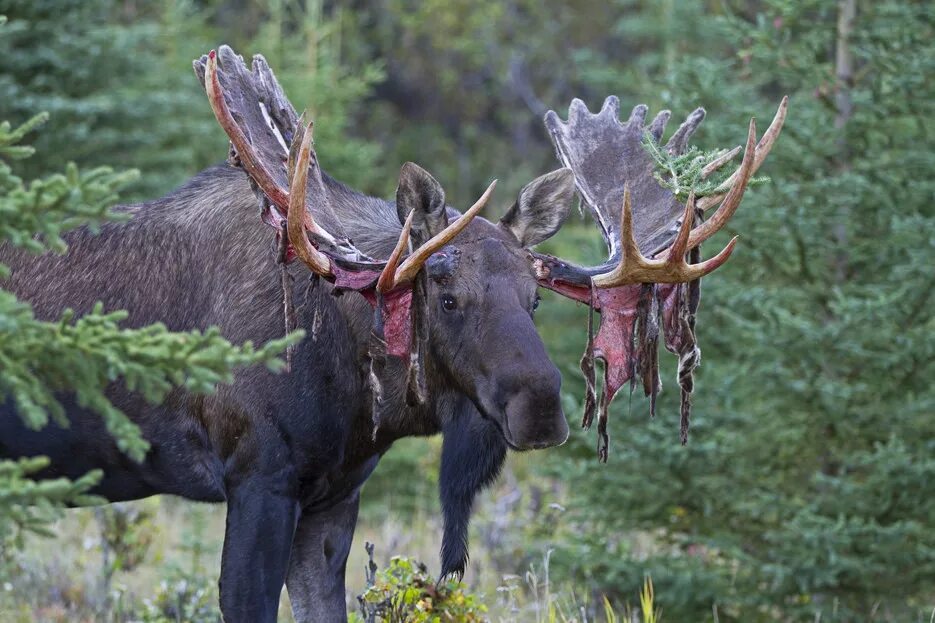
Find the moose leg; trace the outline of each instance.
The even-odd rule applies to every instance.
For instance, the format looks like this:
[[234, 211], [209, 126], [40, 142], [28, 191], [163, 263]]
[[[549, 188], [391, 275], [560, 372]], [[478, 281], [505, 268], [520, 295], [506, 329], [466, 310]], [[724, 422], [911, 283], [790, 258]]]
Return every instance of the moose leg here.
[[223, 617], [226, 623], [276, 623], [280, 595], [285, 579], [299, 508], [298, 500], [280, 478], [253, 477], [228, 487], [228, 501], [226, 531], [223, 549], [220, 582], [220, 600]]
[[302, 515], [297, 528], [286, 582], [295, 620], [299, 623], [317, 621], [342, 622], [347, 620], [345, 596], [345, 571], [358, 514], [359, 493], [355, 493], [327, 510]]

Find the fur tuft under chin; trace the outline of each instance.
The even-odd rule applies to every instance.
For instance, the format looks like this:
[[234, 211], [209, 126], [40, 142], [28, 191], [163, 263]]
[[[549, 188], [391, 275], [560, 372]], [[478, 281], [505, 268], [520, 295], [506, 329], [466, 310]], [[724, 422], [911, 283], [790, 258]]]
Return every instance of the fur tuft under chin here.
[[485, 420], [469, 402], [465, 400], [465, 405], [443, 427], [443, 445], [439, 479], [440, 497], [444, 521], [444, 530], [441, 551], [441, 566], [440, 581], [448, 577], [462, 579], [469, 558], [468, 545], [468, 529], [475, 495], [495, 481], [501, 470], [505, 460], [507, 445], [497, 426], [492, 422]]

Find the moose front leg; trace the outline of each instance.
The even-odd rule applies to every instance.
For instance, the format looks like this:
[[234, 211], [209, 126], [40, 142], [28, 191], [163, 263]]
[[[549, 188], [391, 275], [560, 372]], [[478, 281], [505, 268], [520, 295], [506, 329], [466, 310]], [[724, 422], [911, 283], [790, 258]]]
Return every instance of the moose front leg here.
[[345, 570], [358, 515], [359, 493], [355, 493], [327, 510], [302, 515], [297, 528], [286, 582], [295, 620], [299, 623], [308, 623], [314, 621], [347, 621], [345, 594]]
[[223, 549], [220, 582], [220, 602], [225, 623], [276, 623], [280, 594], [285, 581], [299, 509], [299, 504], [288, 478], [253, 476], [241, 482], [228, 485], [227, 523]]

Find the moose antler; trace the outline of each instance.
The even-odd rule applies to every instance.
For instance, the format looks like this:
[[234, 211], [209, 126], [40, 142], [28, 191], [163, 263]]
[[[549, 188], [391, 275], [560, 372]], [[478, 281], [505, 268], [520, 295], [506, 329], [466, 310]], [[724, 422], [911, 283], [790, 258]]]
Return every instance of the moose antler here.
[[[486, 205], [496, 186], [498, 180], [493, 180], [478, 200], [464, 213], [440, 232], [414, 250], [394, 272], [392, 281], [387, 274], [385, 279], [381, 278], [381, 291], [388, 291], [402, 284], [411, 282], [415, 276], [431, 255], [446, 245], [465, 228], [475, 216], [479, 215]], [[411, 214], [407, 223], [411, 224]], [[398, 245], [396, 251], [401, 250]]]
[[[260, 199], [262, 221], [276, 229], [283, 242], [281, 254], [284, 262], [297, 256], [315, 274], [333, 283], [337, 289], [358, 291], [375, 307], [371, 341], [371, 380], [375, 404], [382, 404], [381, 376], [390, 373], [384, 370], [386, 355], [409, 359], [411, 394], [422, 397], [421, 376], [413, 373], [414, 363], [420, 360], [421, 339], [414, 336], [414, 280], [427, 259], [464, 229], [483, 208], [493, 189], [493, 183], [472, 208], [405, 258], [412, 224], [411, 213], [401, 231], [393, 252], [386, 260], [373, 259], [362, 252], [347, 238], [333, 235], [313, 218], [312, 207], [332, 223], [340, 223], [331, 206], [331, 192], [326, 184], [313, 146], [312, 123], [304, 123], [290, 103], [265, 59], [259, 55], [254, 56], [251, 70], [229, 46], [223, 46], [193, 62], [195, 73], [203, 84], [215, 116], [230, 139], [230, 163], [244, 169], [249, 176]], [[283, 283], [286, 329], [290, 330], [288, 280], [283, 272]], [[379, 420], [378, 409], [374, 409], [375, 425]]]
[[306, 124], [299, 118], [263, 57], [256, 55], [249, 71], [242, 58], [226, 45], [193, 62], [194, 69], [206, 90], [212, 110], [231, 141], [229, 162], [246, 170], [261, 201], [261, 219], [276, 229], [281, 241], [281, 275], [287, 331], [291, 329], [291, 296], [285, 262], [296, 256], [316, 275], [332, 282], [337, 289], [358, 291], [375, 307], [369, 347], [371, 363], [370, 380], [373, 402], [374, 436], [388, 403], [384, 404], [384, 384], [395, 369], [386, 365], [388, 355], [408, 359], [407, 402], [423, 402], [425, 395], [422, 355], [427, 332], [424, 327], [424, 288], [416, 279], [428, 257], [451, 241], [482, 210], [496, 183], [492, 184], [473, 207], [406, 257], [414, 214], [408, 215], [391, 256], [383, 261], [367, 257], [346, 238], [335, 237], [315, 221], [311, 206], [337, 222], [313, 145], [312, 122]]
[[[349, 239], [335, 236], [324, 229], [313, 217], [311, 205], [325, 213], [332, 214], [330, 198], [313, 145], [312, 123], [304, 124], [289, 102], [265, 59], [259, 55], [254, 56], [251, 70], [229, 46], [221, 46], [218, 52], [212, 51], [194, 62], [195, 71], [205, 87], [212, 110], [231, 141], [230, 161], [247, 172], [263, 202], [263, 220], [288, 238], [290, 257], [293, 253], [316, 274], [332, 282], [339, 288], [360, 291], [375, 305], [378, 297], [405, 303], [393, 308], [408, 316], [412, 282], [427, 259], [464, 229], [483, 208], [495, 187], [493, 183], [473, 207], [403, 260], [403, 254], [408, 248], [411, 217], [403, 227], [393, 253], [385, 260], [375, 260], [357, 249]], [[408, 347], [407, 343], [388, 344], [390, 353], [402, 355]], [[394, 321], [393, 326], [405, 327], [398, 339], [403, 342], [409, 339], [408, 323]]]
[[[609, 251], [609, 261], [595, 267], [580, 267], [545, 256], [539, 256], [541, 271], [558, 268], [553, 279], [570, 284], [606, 287], [640, 283], [681, 283], [691, 281], [711, 272], [726, 261], [733, 249], [733, 240], [715, 257], [695, 267], [679, 262], [674, 258], [696, 247], [724, 226], [739, 206], [748, 183], [768, 154], [780, 132], [785, 118], [788, 98], [784, 98], [771, 125], [757, 146], [755, 122], [751, 120], [744, 158], [738, 169], [718, 188], [714, 198], [723, 201], [712, 218], [693, 229], [682, 227], [687, 222], [694, 224], [695, 209], [705, 210], [715, 204], [711, 197], [703, 197], [696, 203], [692, 195], [683, 207], [671, 191], [659, 184], [653, 176], [653, 160], [641, 143], [646, 132], [655, 142], [660, 139], [670, 115], [668, 111], [660, 112], [647, 129], [644, 125], [647, 106], [636, 106], [626, 124], [619, 122], [619, 100], [613, 96], [607, 98], [600, 112], [592, 115], [581, 100], [574, 100], [570, 106], [568, 122], [562, 122], [553, 110], [546, 114], [545, 122], [560, 161], [575, 173], [576, 185], [585, 205], [597, 221]], [[683, 153], [691, 136], [704, 119], [705, 111], [698, 107], [666, 144], [666, 150], [675, 155]], [[723, 167], [730, 158], [721, 158], [714, 164]], [[636, 204], [636, 214], [629, 205]], [[733, 157], [737, 149], [726, 154]], [[656, 258], [649, 261], [643, 254]]]
[[[606, 409], [618, 390], [639, 373], [647, 394], [653, 397], [651, 410], [660, 387], [655, 354], [660, 315], [666, 347], [680, 356], [679, 382], [682, 389], [682, 441], [686, 440], [692, 384], [691, 373], [699, 358], [693, 328], [698, 299], [698, 280], [723, 264], [734, 250], [736, 236], [718, 255], [699, 263], [698, 245], [722, 228], [738, 208], [751, 177], [766, 158], [783, 126], [788, 102], [784, 97], [769, 128], [757, 145], [755, 121], [750, 122], [743, 160], [738, 169], [709, 196], [696, 200], [693, 192], [683, 206], [671, 191], [659, 184], [653, 175], [654, 161], [643, 145], [645, 135], [658, 144], [669, 119], [669, 111], [660, 112], [646, 127], [647, 106], [636, 106], [625, 124], [619, 120], [619, 100], [611, 95], [595, 115], [578, 98], [572, 101], [566, 123], [550, 110], [544, 120], [561, 164], [573, 170], [582, 202], [593, 215], [607, 244], [609, 260], [597, 266], [581, 267], [552, 256], [532, 253], [539, 284], [587, 304], [602, 314], [600, 330], [594, 340], [590, 335], [582, 366], [589, 387], [583, 424], [590, 425], [595, 409], [600, 412], [601, 458], [606, 458]], [[706, 115], [700, 107], [691, 113], [664, 147], [671, 156], [684, 153], [689, 140]], [[599, 404], [595, 397], [593, 359], [601, 359], [605, 362], [604, 392]], [[704, 177], [723, 166], [740, 151], [735, 148], [705, 167]], [[720, 206], [708, 221], [696, 225], [702, 213], [720, 201]]]

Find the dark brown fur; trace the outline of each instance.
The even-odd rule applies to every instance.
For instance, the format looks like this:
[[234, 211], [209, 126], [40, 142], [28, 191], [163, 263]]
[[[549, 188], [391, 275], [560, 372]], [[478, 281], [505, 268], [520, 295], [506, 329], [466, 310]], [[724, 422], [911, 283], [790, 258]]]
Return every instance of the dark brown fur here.
[[[45, 475], [76, 477], [95, 467], [105, 471], [97, 492], [113, 501], [167, 492], [198, 500], [228, 502], [228, 519], [221, 574], [221, 607], [227, 621], [274, 621], [279, 593], [285, 578], [298, 620], [343, 620], [344, 612], [343, 573], [356, 519], [358, 490], [384, 451], [400, 436], [446, 433], [441, 489], [446, 525], [442, 573], [461, 573], [467, 558], [466, 527], [474, 495], [497, 475], [507, 446], [528, 448], [559, 444], [568, 434], [559, 399], [560, 378], [530, 322], [537, 286], [520, 239], [533, 237], [515, 217], [501, 226], [478, 218], [452, 245], [460, 260], [427, 280], [428, 348], [425, 364], [427, 402], [414, 408], [405, 405], [405, 362], [390, 359], [398, 371], [384, 396], [391, 405], [374, 438], [370, 396], [368, 342], [372, 312], [364, 298], [351, 292], [337, 297], [325, 281], [310, 289], [308, 271], [297, 262], [289, 267], [298, 326], [306, 329], [307, 337], [294, 351], [291, 371], [276, 376], [259, 365], [237, 372], [235, 382], [206, 397], [175, 391], [162, 405], [151, 405], [115, 384], [109, 398], [140, 426], [153, 447], [140, 465], [121, 454], [97, 417], [63, 396], [71, 426], [67, 429], [52, 425], [39, 432], [24, 429], [9, 402], [0, 408], [0, 457], [46, 454], [53, 460]], [[123, 209], [134, 216], [126, 223], [105, 225], [98, 236], [82, 229], [68, 234], [69, 253], [36, 257], [0, 246], [0, 260], [14, 271], [5, 287], [32, 304], [38, 316], [52, 321], [67, 307], [84, 314], [100, 299], [107, 309], [128, 309], [130, 327], [160, 322], [175, 330], [203, 329], [216, 324], [230, 341], [262, 343], [283, 335], [282, 289], [273, 230], [260, 224], [256, 199], [243, 172], [225, 165], [209, 169], [163, 199]], [[314, 215], [330, 232], [348, 237], [367, 254], [386, 258], [401, 228], [396, 204], [360, 195], [329, 178], [331, 212]], [[518, 202], [542, 210], [538, 196], [567, 213], [557, 200], [571, 198], [569, 175], [529, 184]], [[435, 181], [416, 175], [416, 202], [441, 192]], [[457, 297], [458, 307], [454, 313], [442, 309], [442, 296]], [[437, 213], [419, 223], [429, 234], [439, 219]]]

